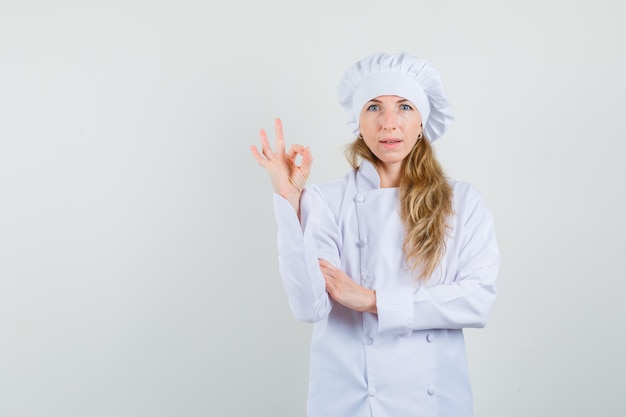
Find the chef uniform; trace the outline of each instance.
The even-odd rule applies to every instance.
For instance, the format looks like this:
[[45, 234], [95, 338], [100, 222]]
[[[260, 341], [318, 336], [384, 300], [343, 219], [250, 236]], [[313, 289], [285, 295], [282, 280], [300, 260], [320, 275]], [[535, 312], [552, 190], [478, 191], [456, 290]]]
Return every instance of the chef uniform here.
[[[278, 231], [279, 268], [291, 309], [298, 319], [315, 324], [311, 343], [309, 391], [307, 417], [472, 417], [472, 397], [462, 328], [484, 326], [496, 294], [495, 282], [500, 260], [492, 217], [480, 193], [468, 183], [449, 180], [453, 193], [453, 214], [449, 220], [450, 231], [445, 243], [445, 252], [437, 268], [428, 279], [420, 281], [408, 267], [402, 248], [405, 232], [399, 213], [399, 188], [381, 188], [378, 173], [371, 163], [363, 161], [358, 169], [334, 181], [308, 186], [301, 195], [301, 219], [284, 197], [274, 194], [274, 205]], [[339, 268], [360, 285], [376, 291], [377, 314], [356, 312], [332, 300], [326, 291], [318, 259], [324, 259]], [[387, 57], [392, 69], [400, 66], [402, 74], [406, 74], [406, 60], [424, 68], [423, 60], [403, 55], [404, 62], [396, 56], [378, 54], [369, 58], [377, 66], [364, 72], [379, 73], [382, 61]], [[429, 125], [427, 120], [424, 132], [432, 142], [446, 126]], [[419, 111], [431, 116], [440, 110], [425, 89], [430, 107]], [[449, 124], [450, 116], [437, 116]], [[356, 78], [349, 70], [348, 77]]]

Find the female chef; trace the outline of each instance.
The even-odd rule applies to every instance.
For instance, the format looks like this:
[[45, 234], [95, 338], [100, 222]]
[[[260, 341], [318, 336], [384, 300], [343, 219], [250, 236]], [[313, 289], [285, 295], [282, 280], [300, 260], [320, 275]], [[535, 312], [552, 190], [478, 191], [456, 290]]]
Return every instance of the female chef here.
[[496, 294], [495, 282], [500, 259], [491, 215], [478, 191], [469, 184], [446, 178], [430, 144], [442, 135], [454, 119], [437, 70], [427, 61], [404, 53], [392, 55], [376, 53], [350, 66], [339, 83], [339, 100], [347, 115], [347, 124], [356, 138], [346, 152], [354, 169], [340, 179], [304, 187], [313, 161], [309, 148], [295, 144], [286, 150], [281, 121], [276, 119], [274, 152], [264, 130], [260, 132], [261, 150], [252, 145], [254, 159], [268, 171], [273, 185], [275, 215], [278, 227], [279, 269], [292, 311], [299, 320], [315, 323], [311, 346], [308, 417], [461, 417], [472, 416], [472, 400], [462, 328], [484, 326]]

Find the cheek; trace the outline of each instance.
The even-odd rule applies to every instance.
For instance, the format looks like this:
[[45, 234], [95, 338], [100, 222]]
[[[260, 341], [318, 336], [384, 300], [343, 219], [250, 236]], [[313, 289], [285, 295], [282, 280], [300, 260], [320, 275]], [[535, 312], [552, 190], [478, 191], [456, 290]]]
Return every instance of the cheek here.
[[359, 125], [363, 127], [367, 127], [371, 126], [373, 119], [373, 117], [371, 113], [362, 112], [359, 118]]
[[404, 125], [407, 130], [412, 132], [416, 132], [416, 136], [417, 135], [421, 132], [422, 128], [421, 118], [410, 117], [409, 119], [408, 116], [405, 120], [405, 125]]
[[402, 118], [401, 118], [404, 124], [405, 128], [416, 129], [421, 127], [422, 123], [422, 119], [420, 114], [416, 111], [412, 112], [408, 112], [402, 113]]
[[360, 131], [363, 136], [367, 138], [368, 137], [376, 136], [376, 129], [371, 122], [366, 121], [360, 124]]

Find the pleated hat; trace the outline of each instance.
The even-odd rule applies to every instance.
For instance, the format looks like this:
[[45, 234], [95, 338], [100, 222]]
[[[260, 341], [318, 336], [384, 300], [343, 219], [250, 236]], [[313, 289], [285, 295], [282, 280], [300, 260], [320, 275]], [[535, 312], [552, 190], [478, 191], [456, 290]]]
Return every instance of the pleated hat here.
[[346, 121], [349, 128], [355, 136], [359, 136], [359, 116], [364, 105], [370, 100], [383, 95], [394, 95], [402, 97], [412, 102], [417, 108], [421, 115], [424, 134], [429, 141], [433, 142], [442, 136], [454, 119], [451, 107], [446, 97], [439, 72], [425, 59], [412, 56], [406, 53], [390, 54], [380, 52], [369, 56], [355, 63], [347, 69], [340, 81], [338, 88], [339, 102], [346, 112]]

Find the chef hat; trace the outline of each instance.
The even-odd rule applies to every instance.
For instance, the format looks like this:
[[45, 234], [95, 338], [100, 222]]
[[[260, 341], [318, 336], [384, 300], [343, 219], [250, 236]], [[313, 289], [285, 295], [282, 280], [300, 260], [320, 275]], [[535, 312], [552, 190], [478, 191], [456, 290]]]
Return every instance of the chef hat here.
[[376, 53], [357, 62], [348, 68], [341, 79], [338, 87], [339, 101], [346, 112], [348, 126], [356, 137], [359, 133], [359, 116], [364, 105], [370, 100], [382, 95], [396, 95], [411, 101], [417, 108], [420, 113], [425, 136], [432, 142], [441, 137], [454, 118], [450, 106], [443, 89], [442, 81], [438, 72], [427, 60], [402, 53], [391, 55], [384, 53]]

